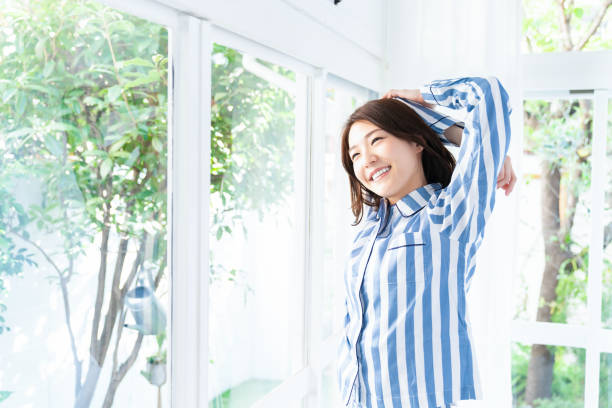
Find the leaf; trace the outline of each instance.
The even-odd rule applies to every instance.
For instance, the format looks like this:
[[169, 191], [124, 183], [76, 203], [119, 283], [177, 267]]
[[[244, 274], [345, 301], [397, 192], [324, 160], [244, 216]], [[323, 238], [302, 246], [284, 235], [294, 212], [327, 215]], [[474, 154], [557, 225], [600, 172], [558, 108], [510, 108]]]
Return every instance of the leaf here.
[[118, 98], [122, 91], [122, 88], [118, 85], [116, 85], [109, 88], [108, 89], [108, 100], [109, 102], [113, 102]]
[[50, 60], [45, 66], [43, 70], [43, 77], [47, 78], [53, 71], [55, 66], [55, 64], [54, 60]]
[[124, 144], [128, 142], [129, 140], [129, 136], [124, 136], [114, 143], [112, 145], [109, 150], [110, 155], [111, 154], [122, 148]]
[[16, 110], [19, 116], [23, 115], [27, 101], [27, 100], [26, 96], [24, 92], [20, 92], [17, 97], [17, 99]]
[[135, 160], [139, 157], [140, 153], [139, 147], [136, 147], [131, 153], [125, 164], [126, 166], [130, 167], [134, 164]]
[[98, 105], [100, 105], [102, 102], [103, 101], [99, 99], [91, 96], [86, 96], [83, 100], [84, 103], [89, 106]]
[[45, 48], [45, 42], [47, 41], [47, 37], [41, 37], [37, 43], [34, 50], [36, 55], [39, 59], [43, 59], [44, 55], [43, 53]]
[[161, 152], [163, 149], [163, 145], [159, 138], [155, 137], [152, 140], [152, 144], [154, 149], [159, 152]]
[[102, 179], [106, 178], [107, 174], [108, 175], [112, 168], [113, 163], [111, 159], [107, 158], [102, 162], [100, 170], [101, 175]]
[[135, 58], [123, 61], [118, 61], [118, 65], [121, 67], [124, 67], [133, 65], [147, 67], [151, 68], [154, 67], [153, 63], [150, 61], [146, 60], [142, 58], [137, 57]]
[[51, 134], [47, 133], [44, 136], [45, 145], [49, 151], [50, 153], [59, 158], [63, 156], [63, 147]]
[[154, 82], [159, 82], [161, 78], [158, 71], [156, 70], [151, 70], [148, 74], [147, 76], [140, 77], [134, 80], [130, 81], [125, 84], [125, 88], [130, 88]]
[[583, 8], [578, 7], [573, 9], [573, 13], [576, 17], [580, 19], [583, 16], [584, 12]]
[[4, 137], [7, 140], [13, 138], [20, 138], [31, 133], [33, 129], [28, 127], [24, 127], [26, 128], [21, 128], [5, 134]]
[[15, 94], [17, 92], [17, 88], [11, 87], [4, 92], [3, 97], [3, 103], [7, 103]]

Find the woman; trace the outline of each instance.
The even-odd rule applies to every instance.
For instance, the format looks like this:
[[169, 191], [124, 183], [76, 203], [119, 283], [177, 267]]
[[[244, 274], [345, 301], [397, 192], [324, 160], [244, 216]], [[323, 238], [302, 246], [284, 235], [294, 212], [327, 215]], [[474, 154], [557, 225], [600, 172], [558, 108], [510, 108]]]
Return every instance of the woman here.
[[[496, 187], [503, 188], [508, 196], [517, 180], [507, 154], [510, 138], [509, 103], [506, 91], [495, 77], [468, 77], [434, 81], [418, 90], [391, 90], [380, 99], [370, 101], [359, 108], [349, 117], [342, 133], [342, 163], [349, 177], [355, 225], [361, 222], [363, 203], [367, 209], [366, 218], [355, 237], [345, 271], [345, 333], [339, 346], [338, 379], [344, 404], [356, 407], [430, 408], [448, 407], [460, 400], [481, 399], [478, 368], [475, 361], [465, 300], [475, 265], [475, 255], [484, 235], [485, 225], [494, 207]], [[436, 105], [468, 111], [464, 125], [431, 109]], [[460, 147], [457, 163], [444, 145], [452, 143]]]

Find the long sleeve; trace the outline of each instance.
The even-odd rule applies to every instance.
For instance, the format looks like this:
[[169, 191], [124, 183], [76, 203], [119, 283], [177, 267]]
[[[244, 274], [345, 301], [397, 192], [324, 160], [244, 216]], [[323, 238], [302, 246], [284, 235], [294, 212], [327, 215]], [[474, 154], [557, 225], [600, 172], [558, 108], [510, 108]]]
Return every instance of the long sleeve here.
[[463, 128], [464, 127], [464, 123], [449, 116], [441, 114], [441, 113], [405, 98], [399, 97], [395, 97], [393, 98], [403, 102], [410, 106], [429, 126], [433, 130], [437, 133], [439, 138], [444, 145], [456, 147], [457, 146], [448, 140], [444, 135], [444, 131], [449, 127], [455, 124]]
[[441, 233], [447, 234], [451, 238], [466, 242], [474, 242], [484, 234], [484, 226], [494, 208], [497, 178], [509, 147], [511, 133], [509, 116], [511, 112], [508, 94], [496, 77], [466, 77], [464, 78], [433, 81], [420, 89], [423, 98], [426, 102], [454, 109], [466, 108], [467, 111], [458, 160], [449, 185], [442, 190], [436, 200], [429, 202], [429, 214], [433, 225], [437, 225]]

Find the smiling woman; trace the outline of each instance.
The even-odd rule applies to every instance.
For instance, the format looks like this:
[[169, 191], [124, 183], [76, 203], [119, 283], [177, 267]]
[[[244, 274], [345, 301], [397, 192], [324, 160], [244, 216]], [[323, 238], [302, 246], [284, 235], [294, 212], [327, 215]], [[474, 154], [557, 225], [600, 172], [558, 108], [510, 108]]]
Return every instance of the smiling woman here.
[[[466, 304], [466, 297], [475, 268], [475, 256], [484, 236], [484, 228], [494, 206], [498, 175], [503, 169], [510, 140], [509, 101], [506, 91], [496, 78], [467, 78], [433, 82], [419, 90], [401, 91], [413, 100], [385, 98], [368, 102], [350, 115], [342, 134], [342, 163], [349, 177], [354, 214], [359, 224], [363, 203], [368, 207], [365, 221], [356, 236], [345, 269], [345, 331], [338, 348], [338, 382], [345, 406], [446, 408], [461, 400], [483, 399]], [[413, 101], [441, 105], [453, 109], [468, 108], [464, 137], [456, 137], [450, 129], [455, 121]], [[444, 145], [449, 143], [444, 134], [462, 142], [457, 163]], [[511, 176], [508, 189], [514, 184]]]
[[[353, 169], [356, 177], [361, 183], [379, 196], [388, 197], [390, 203], [394, 204], [404, 195], [422, 185], [427, 184], [421, 163], [421, 153], [424, 147], [414, 142], [408, 142], [380, 129], [368, 122], [359, 121], [352, 126], [349, 135], [349, 142], [352, 146], [351, 158], [353, 162]], [[360, 140], [357, 144], [354, 140]], [[364, 132], [367, 136], [362, 136]]]
[[[430, 183], [437, 182], [445, 186], [449, 184], [455, 164], [455, 159], [442, 143], [448, 142], [444, 137], [440, 137], [420, 115], [408, 103], [395, 99], [380, 99], [368, 102], [352, 114], [345, 126], [342, 136], [342, 163], [349, 176], [353, 213], [356, 218], [354, 225], [358, 224], [361, 218], [363, 204], [378, 207], [382, 196], [388, 196], [392, 204], [417, 187]], [[386, 166], [391, 166], [387, 180], [372, 180], [373, 171], [377, 171]], [[437, 126], [446, 126], [443, 130], [455, 123], [451, 119], [442, 117]]]

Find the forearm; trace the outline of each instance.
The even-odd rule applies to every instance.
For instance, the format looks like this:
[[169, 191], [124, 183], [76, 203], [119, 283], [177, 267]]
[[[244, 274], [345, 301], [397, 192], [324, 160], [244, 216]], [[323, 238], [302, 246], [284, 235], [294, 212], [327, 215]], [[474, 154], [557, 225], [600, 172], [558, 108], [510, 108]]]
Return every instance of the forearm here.
[[453, 125], [449, 127], [444, 131], [444, 136], [452, 143], [457, 146], [460, 146], [461, 144], [463, 129], [462, 127], [455, 125]]

